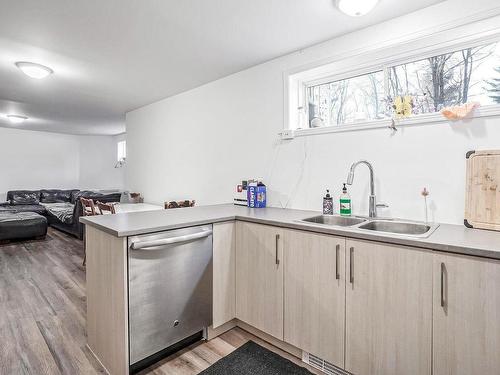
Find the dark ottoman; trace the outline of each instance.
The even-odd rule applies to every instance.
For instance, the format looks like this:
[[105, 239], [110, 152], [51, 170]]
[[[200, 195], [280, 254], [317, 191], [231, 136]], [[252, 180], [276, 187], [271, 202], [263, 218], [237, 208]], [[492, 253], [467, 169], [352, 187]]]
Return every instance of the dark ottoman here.
[[39, 214], [30, 212], [0, 212], [0, 241], [4, 241], [18, 239], [23, 239], [39, 237], [44, 237], [47, 232], [47, 219]]

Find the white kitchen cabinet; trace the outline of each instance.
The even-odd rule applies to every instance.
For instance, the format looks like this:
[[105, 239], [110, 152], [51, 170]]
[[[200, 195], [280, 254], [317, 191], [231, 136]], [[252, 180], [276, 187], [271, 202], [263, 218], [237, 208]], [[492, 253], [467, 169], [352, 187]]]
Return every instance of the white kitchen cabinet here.
[[283, 340], [283, 230], [275, 227], [245, 222], [236, 222], [236, 317], [246, 323], [276, 338]]
[[346, 332], [345, 370], [357, 375], [423, 375], [431, 373], [432, 296], [432, 256], [430, 252], [374, 242], [347, 239], [346, 246]]
[[500, 374], [500, 262], [479, 258], [439, 254], [434, 254], [434, 261], [433, 348], [433, 375], [469, 375], [473, 374], [490, 375]]
[[344, 367], [345, 290], [345, 238], [299, 231], [286, 231], [284, 235], [284, 277], [285, 281], [284, 306], [284, 341], [315, 355], [339, 367]]

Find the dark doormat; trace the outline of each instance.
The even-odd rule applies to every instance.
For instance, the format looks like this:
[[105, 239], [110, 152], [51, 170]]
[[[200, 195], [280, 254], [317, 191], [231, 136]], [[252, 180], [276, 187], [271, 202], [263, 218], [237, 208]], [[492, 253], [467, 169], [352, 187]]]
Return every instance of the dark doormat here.
[[200, 375], [279, 375], [285, 374], [289, 375], [311, 375], [312, 373], [288, 360], [266, 349], [252, 341], [248, 342], [200, 373]]

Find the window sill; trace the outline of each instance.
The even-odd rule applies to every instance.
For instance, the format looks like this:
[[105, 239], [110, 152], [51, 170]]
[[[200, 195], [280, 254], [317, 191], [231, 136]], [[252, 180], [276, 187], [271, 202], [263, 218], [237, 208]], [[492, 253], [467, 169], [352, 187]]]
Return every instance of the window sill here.
[[[477, 108], [472, 116], [463, 120], [454, 121], [448, 120], [439, 113], [425, 114], [417, 115], [409, 118], [405, 118], [400, 120], [396, 120], [396, 128], [404, 128], [410, 126], [418, 126], [429, 125], [439, 123], [456, 123], [467, 122], [473, 119], [487, 117], [500, 116], [500, 105], [491, 105]], [[389, 129], [391, 125], [391, 119], [379, 119], [381, 120], [366, 121], [336, 126], [328, 126], [316, 128], [294, 129], [294, 137], [298, 137], [322, 134], [348, 132], [375, 129]]]

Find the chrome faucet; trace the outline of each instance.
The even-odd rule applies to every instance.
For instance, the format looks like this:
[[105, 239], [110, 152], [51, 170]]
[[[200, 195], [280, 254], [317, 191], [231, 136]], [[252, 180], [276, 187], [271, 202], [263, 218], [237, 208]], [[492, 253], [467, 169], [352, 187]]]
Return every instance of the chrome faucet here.
[[369, 162], [365, 160], [361, 160], [352, 164], [348, 175], [347, 182], [348, 185], [352, 185], [354, 178], [354, 172], [356, 168], [359, 164], [365, 164], [369, 168], [370, 174], [370, 185], [369, 208], [369, 217], [373, 218], [377, 216], [377, 208], [375, 192], [374, 177], [374, 173], [373, 166]]

